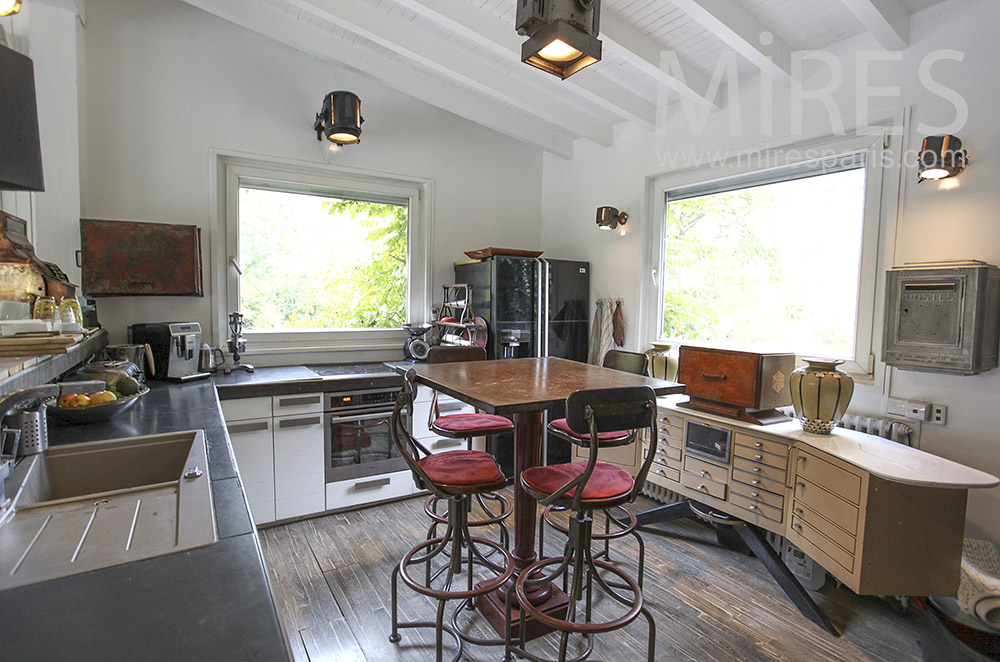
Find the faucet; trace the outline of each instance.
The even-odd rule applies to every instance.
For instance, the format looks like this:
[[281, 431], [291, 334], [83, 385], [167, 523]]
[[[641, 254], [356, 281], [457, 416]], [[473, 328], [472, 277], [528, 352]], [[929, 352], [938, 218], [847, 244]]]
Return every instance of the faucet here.
[[[59, 384], [44, 384], [37, 386], [32, 386], [14, 390], [0, 397], [0, 430], [2, 430], [2, 444], [0, 448], [3, 452], [3, 459], [16, 459], [20, 436], [20, 430], [6, 428], [6, 417], [18, 411], [22, 411], [26, 405], [58, 396], [60, 389]], [[10, 453], [6, 452], [9, 445]]]

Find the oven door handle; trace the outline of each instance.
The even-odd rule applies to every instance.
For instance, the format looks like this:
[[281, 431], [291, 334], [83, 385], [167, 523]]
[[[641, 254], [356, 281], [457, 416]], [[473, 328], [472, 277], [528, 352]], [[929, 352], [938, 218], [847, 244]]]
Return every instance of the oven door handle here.
[[331, 413], [327, 415], [331, 424], [340, 423], [347, 423], [356, 421], [380, 419], [386, 419], [390, 417], [392, 413], [390, 410], [385, 412], [359, 415], [338, 416]]

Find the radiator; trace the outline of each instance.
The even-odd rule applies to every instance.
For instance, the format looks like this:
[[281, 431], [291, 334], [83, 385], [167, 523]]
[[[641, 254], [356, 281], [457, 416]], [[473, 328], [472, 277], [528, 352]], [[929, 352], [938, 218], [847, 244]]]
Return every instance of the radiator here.
[[908, 423], [894, 420], [846, 414], [838, 425], [846, 429], [856, 430], [894, 441], [909, 446], [913, 445], [912, 437], [914, 430]]

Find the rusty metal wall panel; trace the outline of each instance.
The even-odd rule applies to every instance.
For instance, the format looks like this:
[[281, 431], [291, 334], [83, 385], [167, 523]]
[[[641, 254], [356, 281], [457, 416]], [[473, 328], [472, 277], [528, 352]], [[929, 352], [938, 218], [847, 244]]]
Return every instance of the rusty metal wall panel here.
[[203, 289], [200, 230], [197, 226], [154, 223], [81, 219], [82, 292], [89, 297], [163, 295], [188, 296], [203, 296]]

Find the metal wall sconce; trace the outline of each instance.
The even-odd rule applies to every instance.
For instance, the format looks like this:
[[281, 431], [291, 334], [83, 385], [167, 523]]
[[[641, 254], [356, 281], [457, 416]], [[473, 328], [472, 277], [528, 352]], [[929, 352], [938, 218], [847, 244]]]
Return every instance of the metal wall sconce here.
[[0, 16], [5, 16], [15, 14], [20, 11], [22, 0], [0, 0]]
[[317, 132], [317, 140], [321, 140], [324, 135], [329, 141], [339, 145], [355, 144], [360, 142], [361, 128], [364, 119], [361, 115], [361, 101], [355, 94], [345, 91], [332, 91], [324, 97], [322, 109], [316, 116], [313, 129]]
[[928, 179], [939, 180], [956, 176], [962, 172], [968, 164], [967, 152], [963, 149], [961, 140], [951, 135], [941, 135], [924, 137], [920, 151], [918, 169], [918, 183]]
[[0, 190], [43, 191], [44, 185], [39, 135], [33, 65], [31, 59], [5, 46], [0, 45], [0, 132]]
[[602, 43], [597, 37], [599, 30], [600, 0], [549, 0], [545, 2], [519, 0], [517, 5], [516, 28], [518, 33], [530, 37], [522, 44], [521, 58], [523, 62], [564, 79], [590, 65], [600, 61], [602, 54]]
[[620, 225], [625, 225], [628, 219], [628, 215], [625, 211], [620, 212], [616, 208], [608, 206], [601, 206], [597, 210], [596, 222], [600, 230], [614, 231]]

